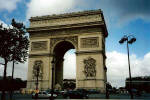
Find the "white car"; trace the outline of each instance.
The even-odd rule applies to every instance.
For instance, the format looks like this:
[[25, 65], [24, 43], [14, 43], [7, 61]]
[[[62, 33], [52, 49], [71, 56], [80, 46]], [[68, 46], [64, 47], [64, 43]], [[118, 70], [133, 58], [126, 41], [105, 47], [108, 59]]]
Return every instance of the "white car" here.
[[[45, 91], [40, 91], [38, 94], [38, 98], [51, 98], [51, 94], [50, 94]], [[36, 98], [36, 93], [33, 93], [32, 96], [32, 98]], [[53, 98], [56, 98], [57, 96], [57, 94], [53, 94]]]

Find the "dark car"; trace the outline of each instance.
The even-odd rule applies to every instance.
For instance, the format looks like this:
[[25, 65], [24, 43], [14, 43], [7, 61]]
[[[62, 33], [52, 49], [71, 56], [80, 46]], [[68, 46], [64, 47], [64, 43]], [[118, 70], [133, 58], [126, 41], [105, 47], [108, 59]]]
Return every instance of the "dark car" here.
[[77, 99], [83, 99], [88, 98], [88, 92], [84, 89], [76, 89], [78, 90], [74, 90], [66, 92], [63, 96], [64, 96], [64, 98]]
[[[62, 93], [58, 90], [53, 90], [53, 93], [59, 95]], [[47, 89], [46, 92], [48, 93], [52, 93], [52, 89]]]
[[87, 93], [92, 94], [99, 94], [101, 92], [95, 89], [91, 89], [87, 91], [89, 92]]

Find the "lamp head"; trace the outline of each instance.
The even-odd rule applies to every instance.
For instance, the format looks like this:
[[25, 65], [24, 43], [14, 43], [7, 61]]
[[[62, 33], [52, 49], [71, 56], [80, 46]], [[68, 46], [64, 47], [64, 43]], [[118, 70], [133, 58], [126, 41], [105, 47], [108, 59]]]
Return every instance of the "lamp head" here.
[[120, 44], [124, 43], [124, 41], [128, 40], [126, 39], [128, 38], [124, 37], [119, 41]]
[[136, 40], [136, 38], [132, 37], [134, 38], [132, 38], [127, 42], [130, 44], [134, 43]]
[[121, 44], [124, 42], [122, 39], [118, 42]]

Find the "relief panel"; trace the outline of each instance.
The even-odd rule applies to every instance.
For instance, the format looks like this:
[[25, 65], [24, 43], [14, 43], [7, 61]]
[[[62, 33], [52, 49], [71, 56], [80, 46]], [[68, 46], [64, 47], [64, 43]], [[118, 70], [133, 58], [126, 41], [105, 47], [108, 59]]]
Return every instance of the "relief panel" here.
[[57, 42], [62, 41], [71, 41], [77, 48], [78, 44], [78, 37], [76, 36], [72, 36], [70, 37], [61, 37], [55, 38], [51, 38], [51, 43], [50, 41], [51, 45], [50, 43], [51, 47], [52, 48]]
[[96, 60], [94, 58], [88, 57], [86, 60], [85, 58], [83, 62], [84, 64], [84, 71], [83, 71], [86, 77], [87, 78], [96, 77]]
[[43, 76], [43, 61], [39, 60], [36, 60], [34, 63], [32, 73], [32, 79], [36, 79], [38, 76], [41, 80]]
[[80, 44], [81, 48], [95, 48], [99, 47], [99, 37], [90, 37], [86, 38], [81, 38], [80, 40]]
[[35, 42], [31, 42], [31, 51], [45, 51], [49, 48], [47, 48], [47, 43], [49, 42], [45, 41], [37, 41]]

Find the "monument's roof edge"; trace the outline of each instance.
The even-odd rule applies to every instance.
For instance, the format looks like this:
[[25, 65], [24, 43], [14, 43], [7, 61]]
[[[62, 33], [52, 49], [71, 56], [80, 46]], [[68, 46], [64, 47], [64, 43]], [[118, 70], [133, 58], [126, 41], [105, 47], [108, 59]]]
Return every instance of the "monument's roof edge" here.
[[60, 14], [56, 14], [50, 15], [40, 16], [32, 17], [28, 20], [33, 21], [45, 20], [50, 19], [57, 19], [62, 18], [73, 17], [82, 16], [89, 15], [98, 14], [102, 13], [101, 9], [96, 9], [98, 10], [90, 10], [75, 12]]
[[104, 21], [97, 21], [95, 22], [91, 22], [87, 24], [88, 23], [84, 23], [72, 24], [66, 25], [52, 26], [36, 27], [33, 27], [27, 28], [27, 30], [29, 33], [41, 31], [45, 31], [56, 30], [70, 28], [84, 27], [97, 26], [102, 26], [103, 29], [104, 27], [105, 34], [104, 34], [106, 38], [108, 36], [107, 29], [106, 29]]
[[86, 23], [70, 24], [64, 25], [50, 26], [36, 27], [31, 27], [26, 29], [29, 31], [34, 31], [32, 30], [36, 31], [39, 31], [47, 29], [46, 30], [60, 29], [68, 28], [79, 27], [91, 26], [98, 25], [104, 25], [104, 21], [97, 21], [95, 22], [89, 22], [88, 24]]

